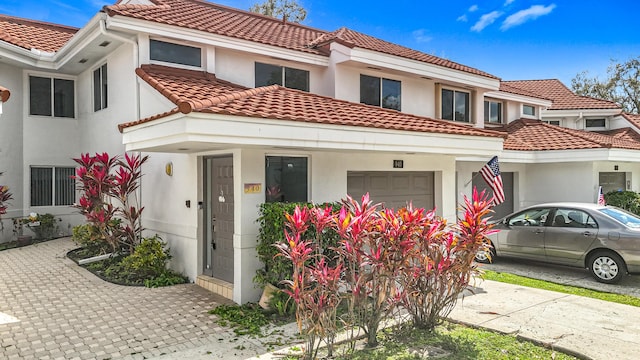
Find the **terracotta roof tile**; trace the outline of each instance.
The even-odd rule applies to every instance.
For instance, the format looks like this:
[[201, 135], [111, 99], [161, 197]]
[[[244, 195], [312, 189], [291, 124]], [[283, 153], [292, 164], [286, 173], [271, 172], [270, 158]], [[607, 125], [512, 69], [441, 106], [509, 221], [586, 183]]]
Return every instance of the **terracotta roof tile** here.
[[622, 116], [635, 126], [640, 129], [640, 114], [634, 114], [626, 113], [622, 113]]
[[496, 76], [487, 73], [474, 68], [459, 64], [449, 60], [428, 54], [392, 43], [343, 27], [336, 31], [324, 34], [309, 45], [316, 47], [320, 47], [331, 42], [337, 42], [352, 48], [356, 47], [370, 50], [432, 64], [481, 76], [498, 79]]
[[[200, 71], [176, 69], [155, 65], [146, 65], [136, 71], [140, 77], [174, 103], [179, 111], [187, 113], [192, 111], [240, 116], [323, 124], [369, 127], [384, 129], [475, 136], [504, 137], [502, 133], [473, 127], [446, 121], [417, 116], [373, 106], [349, 102], [274, 85], [252, 89], [248, 89], [218, 79], [212, 74]], [[163, 116], [159, 115], [154, 117], [119, 125], [120, 130], [128, 127], [157, 119]]]
[[10, 92], [7, 88], [0, 86], [0, 101], [5, 102], [8, 100], [10, 96]]
[[508, 83], [503, 82], [505, 81], [501, 81], [499, 90], [503, 92], [511, 93], [513, 94], [543, 99], [548, 100], [553, 100], [551, 99], [543, 96], [537, 93], [532, 92], [527, 90], [526, 89], [511, 85]]
[[334, 41], [353, 47], [358, 47], [440, 66], [478, 75], [497, 79], [497, 77], [473, 68], [385, 41], [351, 30], [343, 28], [331, 33], [294, 23], [284, 22], [282, 20], [199, 0], [154, 0], [155, 5], [115, 5], [104, 7], [109, 16], [122, 16], [187, 28], [288, 49], [326, 56], [329, 52], [322, 46]]
[[504, 143], [504, 150], [539, 151], [554, 150], [594, 149], [601, 148], [614, 148], [640, 150], [640, 142], [632, 141], [627, 138], [623, 137], [618, 138], [610, 135], [599, 133], [573, 129], [564, 128], [559, 126], [547, 124], [538, 120], [524, 119], [520, 119], [510, 123], [506, 129], [508, 136]]
[[556, 79], [547, 79], [545, 80], [531, 80], [509, 81], [502, 81], [501, 86], [507, 86], [512, 89], [517, 89], [531, 93], [536, 94], [540, 97], [552, 100], [554, 104], [547, 110], [568, 110], [591, 109], [620, 109], [619, 105], [613, 102], [589, 97], [576, 95], [560, 81]]
[[598, 133], [611, 136], [617, 139], [628, 141], [635, 141], [640, 143], [640, 133], [639, 133], [631, 128], [625, 126], [625, 128], [603, 131], [596, 131]]
[[5, 15], [0, 15], [0, 40], [24, 48], [28, 50], [35, 49], [48, 52], [57, 52], [78, 30], [77, 28], [37, 21], [19, 18]]

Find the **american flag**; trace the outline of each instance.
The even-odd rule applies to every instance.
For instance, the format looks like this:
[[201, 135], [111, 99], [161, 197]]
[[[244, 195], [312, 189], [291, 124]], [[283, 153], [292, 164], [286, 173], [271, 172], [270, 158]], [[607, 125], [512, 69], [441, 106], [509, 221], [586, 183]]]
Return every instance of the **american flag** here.
[[479, 171], [485, 181], [494, 192], [493, 204], [497, 205], [505, 201], [505, 197], [502, 179], [501, 177], [498, 160], [499, 157], [495, 156]]
[[598, 199], [598, 205], [602, 205], [602, 206], [606, 205], [606, 203], [603, 192], [602, 186], [599, 186]]

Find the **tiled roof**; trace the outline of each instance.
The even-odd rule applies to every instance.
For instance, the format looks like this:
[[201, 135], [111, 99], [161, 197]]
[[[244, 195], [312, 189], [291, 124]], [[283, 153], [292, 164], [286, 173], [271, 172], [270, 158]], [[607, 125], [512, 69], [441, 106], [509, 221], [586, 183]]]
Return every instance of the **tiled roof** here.
[[629, 127], [625, 127], [625, 128], [603, 131], [596, 132], [599, 133], [611, 136], [617, 139], [628, 141], [635, 141], [640, 143], [640, 134], [636, 131]]
[[538, 120], [524, 119], [520, 119], [509, 123], [506, 129], [508, 136], [504, 143], [504, 150], [510, 150], [533, 151], [556, 150], [591, 149], [604, 148], [614, 148], [640, 150], [640, 142], [631, 141], [623, 137], [617, 138], [617, 137], [599, 133], [566, 128], [554, 125], [547, 124]]
[[548, 110], [568, 110], [591, 109], [618, 109], [621, 107], [614, 102], [590, 97], [576, 95], [560, 81], [556, 79], [548, 79], [544, 80], [533, 80], [503, 81], [500, 88], [504, 85], [514, 89], [514, 88], [531, 93], [536, 94], [540, 97], [552, 100], [553, 104]]
[[25, 19], [4, 15], [0, 15], [0, 40], [24, 48], [28, 50], [35, 49], [48, 52], [56, 52], [79, 30], [76, 28], [38, 21]]
[[274, 85], [249, 89], [219, 80], [212, 74], [206, 72], [172, 68], [156, 65], [144, 65], [135, 71], [140, 77], [174, 103], [178, 107], [167, 114], [119, 125], [120, 129], [151, 121], [179, 111], [186, 113], [193, 111], [200, 112], [321, 124], [367, 127], [383, 129], [461, 135], [495, 137], [505, 137], [502, 133], [467, 126], [446, 121], [417, 116], [373, 106], [349, 102]]
[[321, 47], [324, 45], [335, 41], [351, 48], [356, 47], [423, 62], [478, 75], [495, 79], [499, 79], [495, 76], [474, 68], [459, 64], [452, 61], [428, 54], [392, 43], [343, 27], [336, 31], [324, 34], [309, 45], [316, 47]]
[[0, 86], [0, 101], [5, 102], [8, 100], [10, 96], [10, 92], [7, 88]]
[[324, 31], [274, 18], [211, 3], [201, 0], [151, 0], [155, 5], [115, 5], [104, 7], [109, 16], [117, 15], [202, 31], [210, 33], [314, 54], [327, 55], [328, 51], [322, 45], [335, 41], [351, 47], [358, 47], [440, 66], [491, 78], [497, 79], [497, 77], [473, 68], [385, 41], [345, 28], [330, 33]]
[[516, 86], [511, 85], [502, 81], [501, 80], [499, 91], [525, 96], [547, 100], [553, 100], [549, 98], [548, 98], [536, 93], [527, 90]]
[[640, 114], [634, 114], [626, 113], [622, 113], [622, 116], [635, 126], [640, 129]]

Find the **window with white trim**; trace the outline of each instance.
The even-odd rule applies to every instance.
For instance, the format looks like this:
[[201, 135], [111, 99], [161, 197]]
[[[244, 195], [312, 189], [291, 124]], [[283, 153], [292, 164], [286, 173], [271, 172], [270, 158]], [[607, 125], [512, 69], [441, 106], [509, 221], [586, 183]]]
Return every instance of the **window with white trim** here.
[[535, 116], [535, 107], [531, 105], [522, 105], [523, 115]]
[[309, 71], [287, 67], [256, 62], [255, 65], [255, 87], [274, 85], [279, 85], [290, 88], [309, 92]]
[[494, 100], [484, 100], [484, 119], [485, 123], [502, 123], [502, 102]]
[[360, 103], [376, 106], [380, 106], [383, 108], [392, 109], [400, 111], [401, 109], [401, 83], [400, 81], [365, 75], [360, 74]]
[[74, 80], [54, 78], [41, 76], [29, 76], [29, 115], [75, 118], [75, 87]]
[[94, 70], [93, 75], [93, 91], [94, 111], [98, 111], [107, 108], [107, 64], [105, 64]]
[[75, 201], [75, 183], [73, 178], [75, 171], [75, 167], [49, 167], [31, 166], [30, 191], [31, 206], [67, 206], [72, 205]]
[[606, 128], [606, 119], [604, 118], [598, 118], [596, 119], [585, 119], [585, 128], [598, 128], [603, 129], [601, 128]]
[[552, 125], [560, 126], [560, 120], [543, 120], [542, 122]]
[[164, 41], [150, 39], [150, 58], [151, 60], [177, 64], [198, 67], [202, 67], [202, 48], [184, 45], [166, 42]]
[[441, 92], [441, 119], [463, 122], [470, 122], [470, 102], [471, 96], [469, 92], [467, 92], [443, 88]]
[[308, 193], [308, 157], [282, 156], [266, 156], [265, 161], [265, 182], [266, 202], [306, 202]]

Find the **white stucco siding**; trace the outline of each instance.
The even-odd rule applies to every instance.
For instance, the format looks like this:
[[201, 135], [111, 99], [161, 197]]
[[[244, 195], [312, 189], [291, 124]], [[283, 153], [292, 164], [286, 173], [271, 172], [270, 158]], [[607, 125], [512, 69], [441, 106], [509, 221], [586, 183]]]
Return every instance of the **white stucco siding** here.
[[525, 190], [522, 200], [523, 206], [528, 206], [545, 202], [593, 202], [596, 189], [594, 179], [597, 175], [592, 162], [574, 162], [572, 163], [532, 164], [527, 165], [527, 171], [526, 176], [520, 177], [521, 185]]
[[23, 175], [24, 171], [23, 162], [23, 109], [22, 94], [24, 90], [23, 85], [22, 71], [18, 68], [0, 63], [0, 85], [10, 90], [11, 96], [7, 102], [3, 104], [0, 119], [0, 172], [4, 173], [0, 178], [0, 185], [7, 185], [13, 195], [7, 210], [7, 214], [3, 215], [3, 222], [0, 233], [0, 242], [9, 241], [12, 235], [12, 224], [10, 218], [23, 215], [23, 189], [24, 184]]

